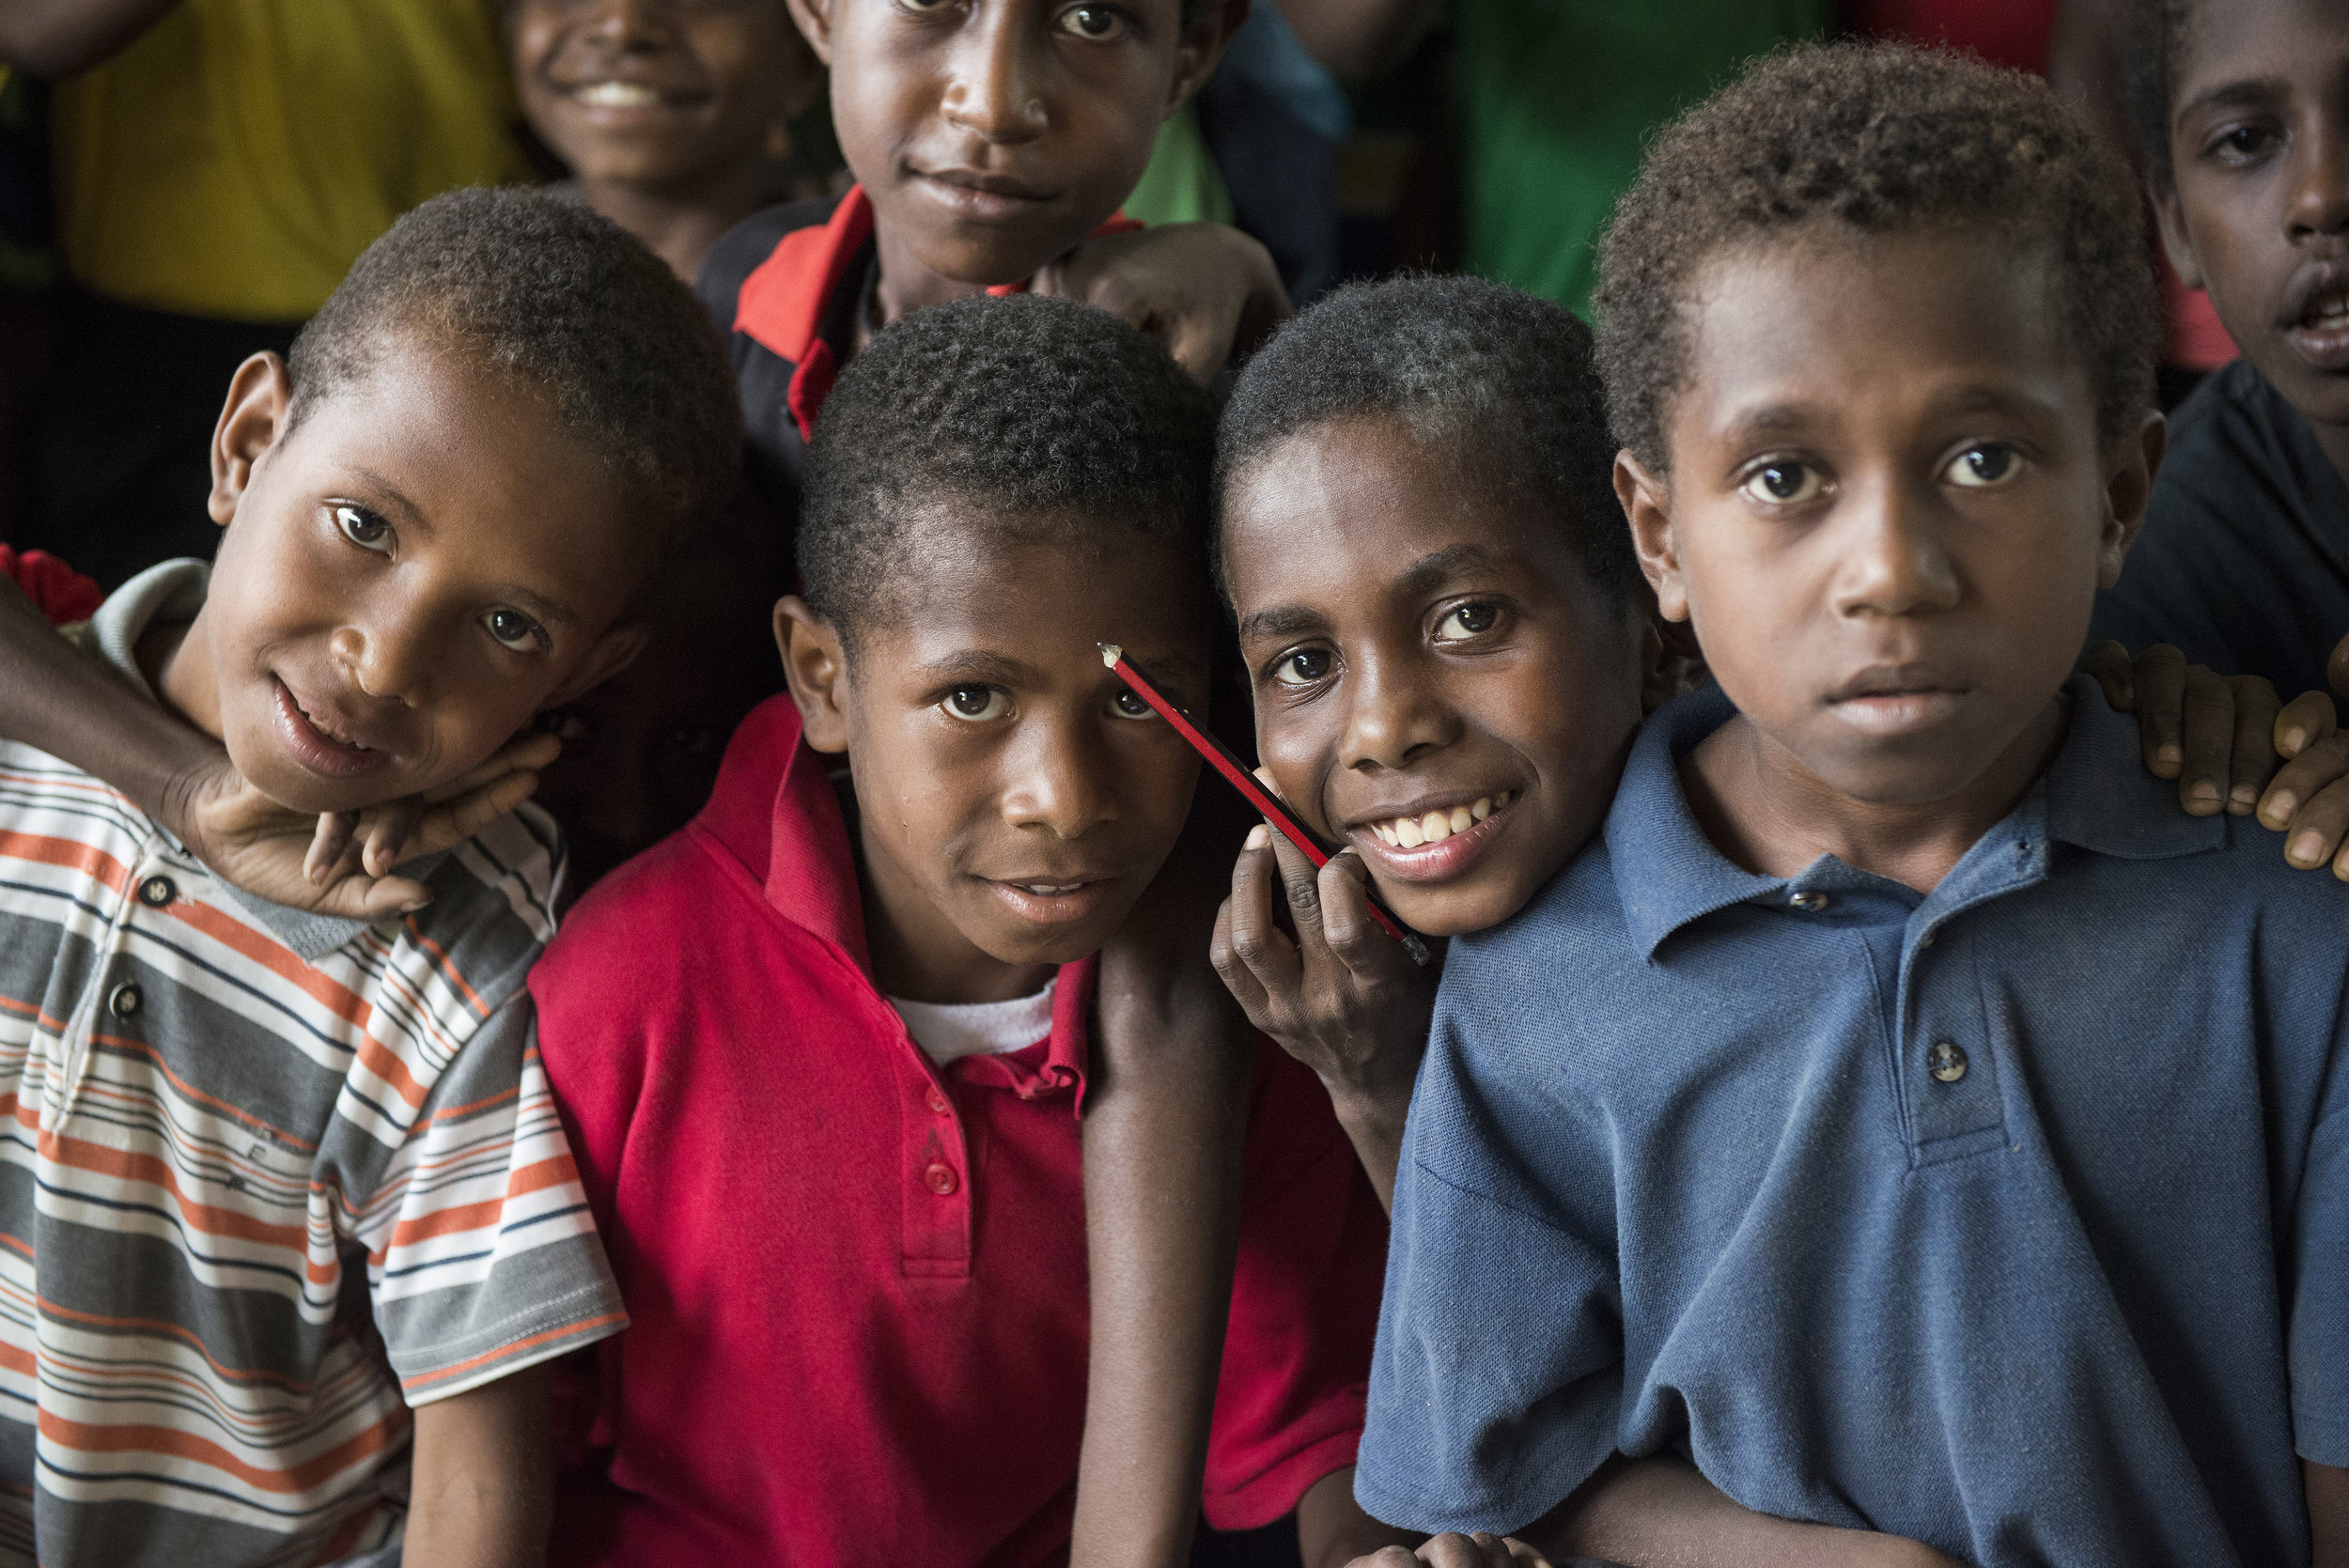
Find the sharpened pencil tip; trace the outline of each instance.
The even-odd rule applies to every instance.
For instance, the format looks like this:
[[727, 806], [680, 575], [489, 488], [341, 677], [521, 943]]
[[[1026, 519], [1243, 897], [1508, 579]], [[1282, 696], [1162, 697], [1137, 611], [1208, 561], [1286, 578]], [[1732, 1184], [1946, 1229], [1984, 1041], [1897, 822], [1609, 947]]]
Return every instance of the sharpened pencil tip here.
[[1105, 667], [1113, 669], [1122, 657], [1122, 648], [1118, 645], [1099, 642], [1097, 645], [1100, 650]]

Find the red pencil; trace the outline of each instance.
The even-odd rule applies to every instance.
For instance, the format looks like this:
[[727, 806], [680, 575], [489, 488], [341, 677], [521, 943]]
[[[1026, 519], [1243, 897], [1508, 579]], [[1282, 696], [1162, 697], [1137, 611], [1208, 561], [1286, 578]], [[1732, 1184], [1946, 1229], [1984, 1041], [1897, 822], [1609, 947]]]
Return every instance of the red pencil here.
[[[1123, 660], [1120, 646], [1100, 643], [1103, 662], [1153, 708], [1318, 868], [1331, 858], [1310, 830], [1217, 738], [1194, 724], [1183, 711], [1167, 701], [1142, 675]], [[1382, 928], [1403, 944], [1415, 962], [1424, 967], [1432, 959], [1424, 939], [1406, 928], [1384, 906], [1374, 886], [1366, 886], [1370, 913]]]

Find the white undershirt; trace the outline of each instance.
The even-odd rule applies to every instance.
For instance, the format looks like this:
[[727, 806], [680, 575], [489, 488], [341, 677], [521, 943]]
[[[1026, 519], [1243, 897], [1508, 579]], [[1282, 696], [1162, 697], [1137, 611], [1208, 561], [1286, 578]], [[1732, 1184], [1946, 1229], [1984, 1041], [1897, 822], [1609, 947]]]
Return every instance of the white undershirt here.
[[962, 1004], [939, 1004], [887, 998], [914, 1040], [935, 1065], [942, 1067], [963, 1057], [979, 1054], [1003, 1054], [1023, 1049], [1050, 1036], [1056, 977], [1034, 995], [1003, 1001]]

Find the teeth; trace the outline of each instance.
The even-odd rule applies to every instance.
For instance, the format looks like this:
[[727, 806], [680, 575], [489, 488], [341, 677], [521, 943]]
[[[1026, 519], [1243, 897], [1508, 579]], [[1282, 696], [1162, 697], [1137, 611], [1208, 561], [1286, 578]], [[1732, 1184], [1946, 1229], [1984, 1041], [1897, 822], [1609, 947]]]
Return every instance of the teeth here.
[[1371, 824], [1373, 830], [1383, 843], [1406, 848], [1440, 842], [1455, 833], [1464, 832], [1510, 802], [1513, 792], [1503, 791], [1479, 799], [1470, 805], [1428, 812], [1417, 817], [1404, 816]]
[[1040, 896], [1053, 896], [1074, 892], [1084, 884], [1079, 883], [1070, 884], [1021, 884], [1024, 890]]
[[613, 81], [605, 81], [587, 85], [575, 89], [573, 95], [577, 100], [589, 105], [624, 108], [649, 107], [660, 103], [660, 95], [654, 90], [637, 84]]

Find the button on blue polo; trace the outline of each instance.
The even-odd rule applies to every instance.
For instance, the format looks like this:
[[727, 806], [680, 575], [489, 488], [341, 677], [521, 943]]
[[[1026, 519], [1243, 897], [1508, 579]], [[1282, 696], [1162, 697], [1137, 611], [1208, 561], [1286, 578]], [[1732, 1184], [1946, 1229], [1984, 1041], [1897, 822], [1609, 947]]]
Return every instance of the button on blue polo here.
[[1926, 895], [1826, 857], [1789, 878], [1746, 873], [1705, 841], [1678, 789], [1676, 761], [1729, 715], [1717, 692], [1668, 707], [1639, 737], [1604, 831], [1516, 920], [1454, 941], [1407, 1132], [1357, 1495], [1377, 1517], [1420, 1529], [1513, 1529], [1545, 1514], [1614, 1452], [1680, 1452], [1739, 1503], [1785, 1517], [1906, 1534], [1983, 1568], [2174, 1568], [2308, 1562], [2300, 1459], [2349, 1464], [2349, 892], [2285, 865], [2277, 837], [2243, 818], [2190, 818], [2141, 767], [2134, 725], [2076, 680], [2068, 738], [2042, 782]]

